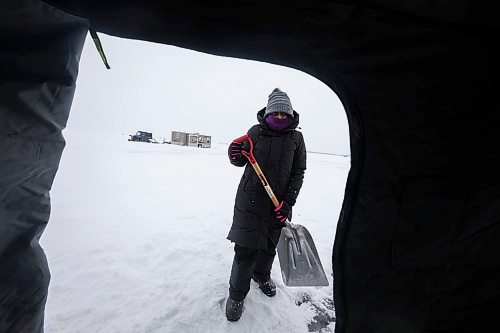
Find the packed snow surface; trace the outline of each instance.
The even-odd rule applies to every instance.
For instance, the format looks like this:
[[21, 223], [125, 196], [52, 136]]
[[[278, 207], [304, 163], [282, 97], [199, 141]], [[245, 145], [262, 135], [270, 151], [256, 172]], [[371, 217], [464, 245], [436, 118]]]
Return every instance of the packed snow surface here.
[[254, 281], [246, 299], [243, 317], [237, 322], [228, 322], [225, 317], [224, 308], [228, 292], [228, 282], [233, 256], [233, 244], [225, 238], [231, 224], [235, 193], [243, 169], [231, 165], [227, 158], [227, 143], [213, 143], [210, 149], [161, 144], [129, 142], [126, 134], [116, 135], [73, 130], [65, 132], [67, 143], [51, 193], [52, 209], [50, 221], [41, 239], [52, 272], [46, 309], [45, 330], [49, 333], [109, 333], [168, 332], [199, 333], [334, 332], [334, 320], [331, 253], [349, 166], [349, 157], [309, 153], [304, 184], [294, 209], [294, 223], [306, 226], [314, 240], [330, 283], [330, 287], [286, 287], [283, 283], [277, 256], [272, 271], [272, 278], [277, 282], [277, 295], [272, 298], [263, 295]]

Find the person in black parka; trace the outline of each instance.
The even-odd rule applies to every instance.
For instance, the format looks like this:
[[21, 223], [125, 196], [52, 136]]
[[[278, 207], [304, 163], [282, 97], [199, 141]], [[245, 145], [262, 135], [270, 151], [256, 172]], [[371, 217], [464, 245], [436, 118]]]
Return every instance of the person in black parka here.
[[241, 152], [248, 149], [241, 143], [233, 143], [229, 146], [228, 153], [230, 161], [233, 165], [241, 167], [246, 166], [237, 190], [234, 209], [233, 222], [227, 238], [235, 244], [234, 248], [235, 254], [229, 284], [229, 297], [226, 304], [226, 315], [228, 320], [235, 321], [241, 317], [244, 299], [250, 288], [251, 279], [257, 282], [263, 293], [270, 297], [276, 295], [276, 286], [270, 276], [271, 267], [276, 253], [276, 248], [284, 222], [292, 217], [292, 207], [295, 203], [303, 182], [306, 165], [306, 149], [302, 133], [296, 130], [299, 123], [299, 114], [293, 109], [287, 94], [276, 87], [269, 96], [267, 107], [257, 113], [258, 124], [250, 128], [248, 133], [254, 144], [253, 153], [272, 189], [280, 202], [279, 206], [275, 208], [253, 168]]

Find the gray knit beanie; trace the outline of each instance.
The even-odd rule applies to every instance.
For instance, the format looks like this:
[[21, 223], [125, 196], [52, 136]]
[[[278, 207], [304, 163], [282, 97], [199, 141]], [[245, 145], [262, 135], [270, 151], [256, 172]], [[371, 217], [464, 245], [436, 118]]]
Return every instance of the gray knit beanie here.
[[289, 98], [287, 94], [279, 89], [280, 88], [275, 88], [269, 96], [267, 106], [264, 114], [264, 118], [269, 114], [276, 112], [283, 112], [293, 117], [293, 109]]

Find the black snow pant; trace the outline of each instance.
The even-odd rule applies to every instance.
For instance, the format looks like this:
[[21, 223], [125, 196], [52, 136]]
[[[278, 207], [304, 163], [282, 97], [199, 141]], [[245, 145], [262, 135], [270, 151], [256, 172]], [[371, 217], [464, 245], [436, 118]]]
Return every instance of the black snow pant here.
[[229, 284], [229, 294], [232, 299], [240, 301], [245, 298], [250, 288], [250, 282], [253, 275], [256, 280], [264, 282], [269, 280], [272, 266], [276, 253], [276, 247], [278, 243], [281, 232], [281, 228], [271, 228], [268, 229], [267, 249], [256, 249], [243, 247], [235, 244], [234, 248], [235, 254], [233, 262]]

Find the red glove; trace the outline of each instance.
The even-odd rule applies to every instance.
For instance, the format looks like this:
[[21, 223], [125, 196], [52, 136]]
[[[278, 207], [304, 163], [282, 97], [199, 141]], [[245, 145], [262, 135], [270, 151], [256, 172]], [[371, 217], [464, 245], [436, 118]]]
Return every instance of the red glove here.
[[287, 202], [283, 201], [281, 201], [280, 205], [274, 210], [275, 216], [275, 218], [279, 221], [283, 223], [289, 218], [291, 211], [291, 207]]

